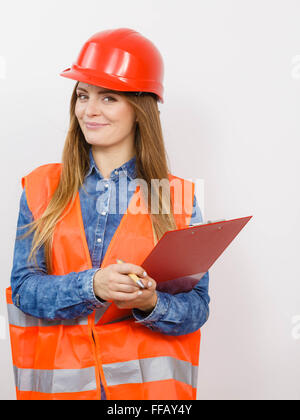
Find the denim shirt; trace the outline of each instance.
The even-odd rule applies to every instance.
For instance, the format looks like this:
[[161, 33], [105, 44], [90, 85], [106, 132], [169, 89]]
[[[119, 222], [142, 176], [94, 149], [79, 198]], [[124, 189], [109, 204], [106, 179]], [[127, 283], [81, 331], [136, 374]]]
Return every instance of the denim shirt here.
[[[35, 317], [49, 320], [60, 319], [73, 319], [88, 315], [95, 309], [104, 305], [104, 302], [96, 297], [93, 290], [93, 278], [95, 273], [100, 267], [110, 242], [127, 208], [135, 189], [132, 185], [136, 177], [136, 155], [126, 163], [112, 171], [109, 178], [105, 179], [97, 167], [90, 148], [90, 168], [79, 191], [80, 201], [85, 232], [93, 268], [79, 272], [72, 272], [65, 275], [49, 275], [46, 269], [44, 247], [39, 248], [36, 256], [40, 270], [37, 270], [32, 261], [27, 265], [27, 258], [30, 252], [33, 237], [33, 233], [19, 241], [18, 236], [24, 234], [27, 228], [19, 230], [23, 225], [33, 221], [33, 216], [28, 206], [24, 189], [21, 196], [11, 276], [12, 298], [15, 305], [25, 313]], [[170, 335], [183, 335], [198, 329], [208, 320], [209, 310], [209, 303], [208, 286], [209, 278], [208, 271], [190, 292], [173, 295], [163, 292], [157, 291], [158, 300], [156, 306], [149, 315], [137, 309], [131, 310], [135, 320], [153, 330]], [[194, 195], [194, 205], [191, 223], [197, 223], [202, 221], [201, 211]]]

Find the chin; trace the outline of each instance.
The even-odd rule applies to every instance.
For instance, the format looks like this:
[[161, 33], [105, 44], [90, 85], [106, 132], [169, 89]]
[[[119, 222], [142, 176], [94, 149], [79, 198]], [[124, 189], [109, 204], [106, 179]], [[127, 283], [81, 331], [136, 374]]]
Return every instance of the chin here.
[[103, 138], [95, 137], [97, 136], [86, 135], [85, 138], [88, 143], [93, 144], [106, 144], [107, 142], [107, 140]]
[[87, 143], [91, 144], [89, 145], [100, 146], [111, 146], [111, 142], [110, 142], [107, 140], [101, 140], [93, 138], [85, 137]]

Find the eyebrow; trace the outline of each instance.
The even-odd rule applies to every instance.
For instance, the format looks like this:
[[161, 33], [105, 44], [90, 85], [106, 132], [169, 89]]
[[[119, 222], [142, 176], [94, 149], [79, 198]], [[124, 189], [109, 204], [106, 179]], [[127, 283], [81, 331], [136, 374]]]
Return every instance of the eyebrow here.
[[[99, 93], [110, 93], [117, 94], [117, 92], [113, 90], [102, 89], [97, 92]], [[77, 87], [76, 91], [77, 90], [80, 90], [85, 92], [87, 93], [89, 92], [85, 89], [81, 87]]]

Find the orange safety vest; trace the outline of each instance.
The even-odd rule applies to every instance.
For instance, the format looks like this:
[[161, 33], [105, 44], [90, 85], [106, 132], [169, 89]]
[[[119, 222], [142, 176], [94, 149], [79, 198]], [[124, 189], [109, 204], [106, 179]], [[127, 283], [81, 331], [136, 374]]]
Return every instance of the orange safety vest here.
[[[87, 316], [71, 320], [43, 320], [23, 313], [12, 301], [12, 292], [10, 287], [6, 292], [12, 353], [17, 399], [70, 400], [101, 400], [100, 377], [105, 390], [107, 399], [122, 400], [173, 399], [196, 399], [198, 365], [200, 346], [200, 330], [182, 336], [172, 336], [153, 331], [135, 320], [130, 309], [120, 309], [111, 301]], [[64, 216], [56, 225], [53, 240], [53, 275], [65, 275], [71, 272], [78, 272], [92, 268], [81, 212], [79, 192], [74, 203], [65, 209]], [[132, 204], [141, 199], [138, 185], [129, 205], [110, 243], [100, 268], [116, 263], [117, 258], [140, 266], [155, 245], [153, 227], [148, 212], [135, 214], [130, 210]], [[41, 216], [58, 184], [62, 165], [58, 164], [41, 165], [22, 179], [22, 186], [25, 186], [28, 205], [35, 219]], [[182, 197], [175, 200], [185, 201], [180, 214], [174, 213], [177, 229], [183, 228], [189, 225], [193, 205], [194, 183], [169, 174], [169, 180], [184, 181], [184, 191]], [[171, 197], [174, 206], [174, 192], [171, 187]]]

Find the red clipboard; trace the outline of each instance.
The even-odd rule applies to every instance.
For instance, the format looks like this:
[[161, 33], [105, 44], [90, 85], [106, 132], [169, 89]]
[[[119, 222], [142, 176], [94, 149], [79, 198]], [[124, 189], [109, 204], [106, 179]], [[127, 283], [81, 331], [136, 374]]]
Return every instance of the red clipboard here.
[[157, 283], [157, 290], [173, 294], [190, 291], [209, 269], [253, 216], [246, 217], [212, 223], [202, 224], [192, 227], [168, 231], [162, 237], [141, 265], [147, 272]]

